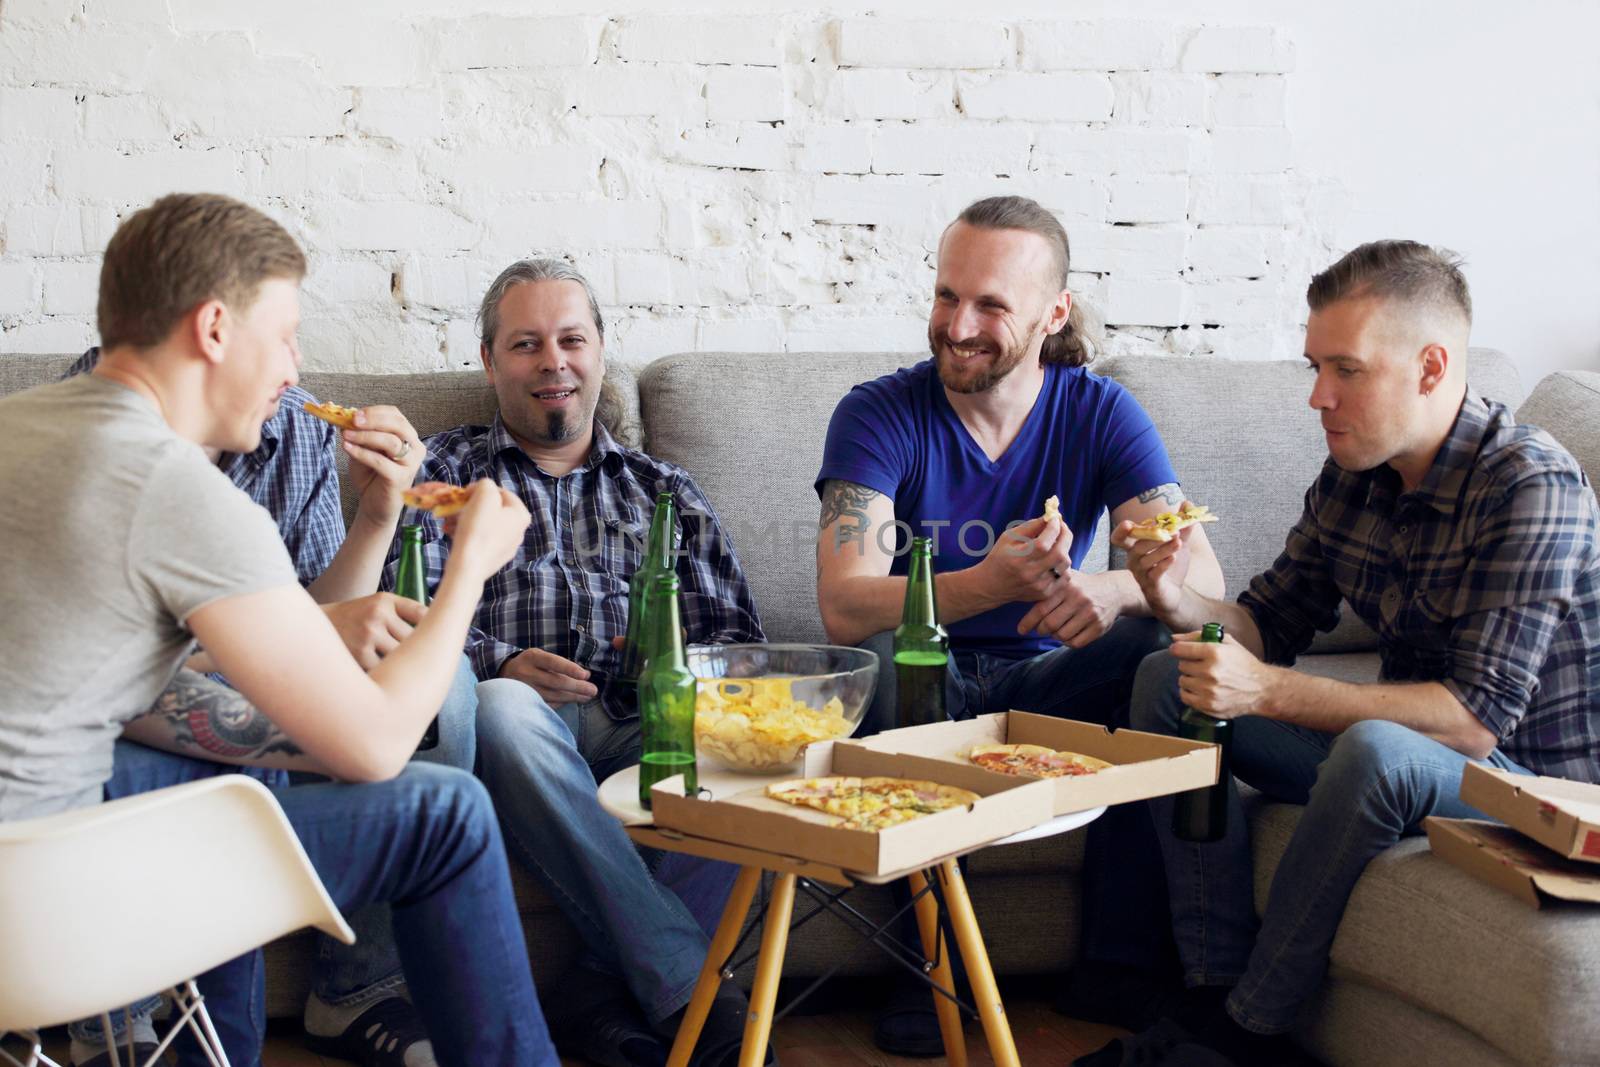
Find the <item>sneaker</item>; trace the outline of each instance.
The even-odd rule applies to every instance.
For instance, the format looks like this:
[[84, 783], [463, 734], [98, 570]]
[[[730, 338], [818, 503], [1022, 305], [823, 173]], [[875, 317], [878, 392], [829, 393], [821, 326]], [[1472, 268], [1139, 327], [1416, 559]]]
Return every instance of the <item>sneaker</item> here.
[[[414, 1006], [402, 997], [392, 996], [378, 1001], [363, 1012], [337, 1036], [306, 1034], [305, 1044], [309, 1051], [359, 1064], [363, 1067], [414, 1067], [417, 1062], [433, 1063], [431, 1046], [421, 1050], [416, 1046], [429, 1044], [428, 1034]], [[419, 1053], [407, 1061], [407, 1052], [413, 1050]]]
[[630, 998], [617, 998], [592, 1005], [583, 1010], [565, 1015], [558, 1026], [552, 1028], [552, 1039], [561, 1055], [584, 1060], [599, 1067], [663, 1067], [668, 1057], [668, 1047], [654, 1032]]

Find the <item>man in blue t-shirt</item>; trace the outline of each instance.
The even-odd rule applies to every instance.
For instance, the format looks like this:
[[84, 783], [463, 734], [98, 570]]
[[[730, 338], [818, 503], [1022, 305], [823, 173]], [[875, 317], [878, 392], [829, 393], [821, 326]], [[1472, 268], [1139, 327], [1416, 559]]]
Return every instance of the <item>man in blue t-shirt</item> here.
[[[1109, 724], [1122, 719], [1140, 660], [1168, 640], [1132, 576], [1124, 570], [1092, 575], [1080, 570], [1101, 514], [1109, 509], [1113, 524], [1175, 510], [1183, 498], [1167, 453], [1148, 415], [1121, 385], [1090, 373], [1080, 313], [1068, 291], [1068, 236], [1055, 216], [1031, 199], [1001, 196], [971, 204], [942, 235], [928, 334], [933, 359], [853, 388], [833, 412], [816, 487], [821, 499], [818, 600], [829, 640], [871, 648], [881, 656], [877, 693], [862, 730], [871, 733], [894, 725], [895, 691], [891, 635], [902, 613], [910, 536], [933, 538], [937, 601], [953, 650], [945, 703], [955, 718], [1015, 708]], [[1167, 907], [1151, 829], [1142, 804], [1114, 810], [1091, 831], [1086, 891], [1086, 958], [1109, 965], [1147, 970], [1171, 952], [1159, 927]], [[924, 991], [900, 1026], [880, 1018], [878, 1043], [897, 1052], [937, 1051], [937, 1029]], [[1224, 590], [1221, 571], [1202, 529], [1195, 527], [1181, 548], [1190, 586], [1214, 598]], [[1127, 864], [1149, 869], [1146, 898], [1097, 894], [1094, 869]], [[1104, 925], [1152, 931], [1146, 945], [1124, 935], [1097, 960], [1094, 931]], [[1050, 496], [1060, 497], [1060, 518], [1042, 514]]]

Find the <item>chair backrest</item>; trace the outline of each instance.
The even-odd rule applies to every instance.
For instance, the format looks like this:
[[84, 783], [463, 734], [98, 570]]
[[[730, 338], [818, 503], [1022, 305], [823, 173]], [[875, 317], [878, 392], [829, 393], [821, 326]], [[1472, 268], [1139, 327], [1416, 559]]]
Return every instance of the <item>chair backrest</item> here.
[[349, 944], [355, 938], [322, 885], [275, 799], [259, 782], [241, 775], [225, 775], [40, 819], [0, 823], [0, 1023], [0, 1030], [36, 1029], [95, 1015], [170, 987], [282, 935], [311, 925]]

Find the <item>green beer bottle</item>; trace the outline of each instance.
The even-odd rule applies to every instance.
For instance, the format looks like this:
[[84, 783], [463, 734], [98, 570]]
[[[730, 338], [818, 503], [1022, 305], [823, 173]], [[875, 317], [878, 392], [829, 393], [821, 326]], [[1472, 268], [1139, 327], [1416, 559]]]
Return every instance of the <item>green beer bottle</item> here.
[[616, 681], [629, 686], [635, 684], [643, 664], [643, 652], [649, 630], [647, 596], [651, 583], [657, 575], [675, 572], [674, 559], [677, 535], [676, 506], [671, 492], [661, 492], [657, 496], [643, 556], [639, 566], [630, 580], [627, 626], [622, 653], [622, 666]]
[[896, 680], [896, 726], [904, 727], [944, 721], [947, 717], [945, 705], [945, 682], [949, 659], [949, 637], [938, 621], [930, 538], [916, 536], [912, 542], [910, 563], [902, 619], [894, 634], [893, 645]]
[[[429, 602], [426, 580], [426, 570], [423, 558], [421, 538], [422, 526], [413, 524], [401, 526], [401, 548], [396, 577], [395, 594], [418, 602], [425, 605]], [[418, 751], [435, 748], [439, 741], [438, 719], [436, 715], [427, 728], [418, 746]]]
[[[1179, 734], [1183, 739], [1214, 743], [1219, 746], [1219, 775], [1215, 785], [1180, 793], [1175, 797], [1172, 830], [1179, 839], [1199, 843], [1216, 842], [1225, 835], [1228, 821], [1228, 787], [1230, 776], [1229, 748], [1232, 725], [1231, 720], [1218, 719], [1192, 708], [1186, 707], [1180, 720]], [[1203, 624], [1200, 641], [1219, 644], [1223, 639], [1223, 625], [1215, 622]]]
[[685, 775], [685, 794], [693, 796], [697, 788], [694, 724], [697, 684], [686, 665], [679, 607], [680, 579], [671, 571], [655, 576], [646, 595], [645, 614], [649, 624], [637, 686], [642, 738], [642, 753], [639, 780], [641, 807], [651, 808], [651, 789], [655, 783], [678, 774]]

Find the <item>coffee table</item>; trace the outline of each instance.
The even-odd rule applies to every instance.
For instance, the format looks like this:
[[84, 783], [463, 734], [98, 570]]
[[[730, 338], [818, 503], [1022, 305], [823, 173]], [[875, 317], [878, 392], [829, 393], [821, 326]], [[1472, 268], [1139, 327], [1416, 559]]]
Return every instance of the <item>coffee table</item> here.
[[[668, 1059], [668, 1067], [686, 1067], [721, 981], [733, 977], [732, 957], [750, 932], [743, 929], [763, 871], [776, 874], [761, 923], [763, 931], [738, 1067], [756, 1067], [765, 1060], [798, 886], [820, 904], [801, 924], [826, 909], [929, 984], [950, 1067], [965, 1067], [967, 1057], [952, 969], [945, 947], [952, 936], [962, 955], [990, 1052], [997, 1067], [1020, 1067], [1015, 1044], [957, 858], [977, 849], [1053, 836], [1082, 826], [1104, 814], [1104, 807], [1063, 815], [1008, 837], [940, 858], [926, 868], [875, 875], [852, 872], [777, 852], [725, 843], [656, 827], [638, 801], [638, 765], [614, 773], [598, 788], [601, 806], [624, 824], [632, 840], [654, 848], [734, 863], [740, 868]], [[922, 944], [922, 955], [915, 964], [904, 958], [899, 943], [885, 933], [902, 914], [876, 925], [842, 899], [857, 884], [881, 884], [906, 878]], [[789, 775], [762, 776], [729, 772], [701, 762], [697, 769], [699, 787], [715, 796], [737, 793]], [[825, 973], [795, 999], [802, 999], [830, 976]], [[813, 882], [845, 887], [834, 893]]]

